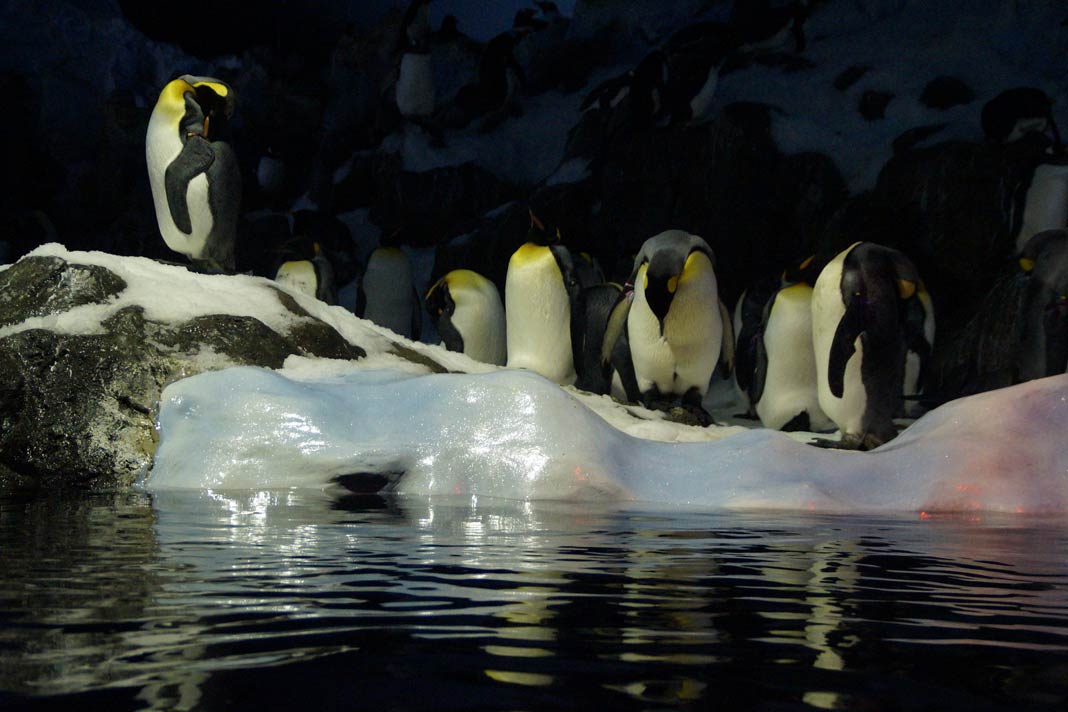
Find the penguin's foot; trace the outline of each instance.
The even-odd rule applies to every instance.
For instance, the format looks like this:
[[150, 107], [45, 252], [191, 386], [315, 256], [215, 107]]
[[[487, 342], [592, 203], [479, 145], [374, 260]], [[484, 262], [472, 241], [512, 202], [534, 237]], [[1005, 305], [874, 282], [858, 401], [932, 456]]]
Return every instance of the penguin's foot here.
[[845, 434], [837, 441], [824, 438], [816, 438], [809, 443], [819, 448], [861, 451], [866, 451], [871, 450], [883, 444], [886, 441], [869, 433], [864, 434]]
[[683, 406], [675, 406], [665, 410], [666, 414], [666, 420], [681, 424], [699, 427], [706, 427], [716, 423], [710, 414], [700, 406]]

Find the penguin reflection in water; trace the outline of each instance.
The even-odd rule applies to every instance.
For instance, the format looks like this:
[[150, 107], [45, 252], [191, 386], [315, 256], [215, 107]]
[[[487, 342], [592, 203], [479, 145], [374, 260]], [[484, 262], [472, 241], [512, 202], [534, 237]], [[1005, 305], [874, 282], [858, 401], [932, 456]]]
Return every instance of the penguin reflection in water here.
[[928, 319], [927, 305], [921, 298], [922, 287], [916, 267], [901, 252], [876, 244], [859, 241], [838, 254], [821, 272], [814, 287], [812, 302], [813, 343], [816, 357], [819, 406], [842, 430], [841, 442], [819, 441], [819, 445], [852, 449], [872, 449], [894, 438], [897, 432], [892, 419], [900, 411], [905, 383], [906, 357], [910, 351], [926, 359], [930, 349], [925, 329]]
[[187, 256], [198, 269], [211, 272], [233, 271], [235, 238], [241, 199], [241, 177], [235, 154], [227, 141], [228, 122], [235, 108], [234, 93], [230, 86], [214, 78], [184, 75], [165, 86], [151, 115], [146, 138], [146, 159], [158, 224], [164, 241], [170, 249]]
[[504, 309], [496, 286], [483, 276], [471, 270], [457, 269], [446, 274], [429, 289], [426, 298], [427, 308], [448, 350], [463, 353], [475, 360], [496, 365], [504, 365], [506, 361], [506, 325]]
[[[634, 296], [627, 319], [627, 338], [636, 383], [627, 388], [629, 397], [651, 407], [666, 409], [680, 396], [682, 406], [703, 426], [713, 422], [702, 403], [721, 353], [724, 329], [712, 250], [703, 239], [680, 230], [669, 230], [647, 240], [636, 257], [631, 278], [634, 288]], [[636, 385], [637, 393], [630, 393]]]

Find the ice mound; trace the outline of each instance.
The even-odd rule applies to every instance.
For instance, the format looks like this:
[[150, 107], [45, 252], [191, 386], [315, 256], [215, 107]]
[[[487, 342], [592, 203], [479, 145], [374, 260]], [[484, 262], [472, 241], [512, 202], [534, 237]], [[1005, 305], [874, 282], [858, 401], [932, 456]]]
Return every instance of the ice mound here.
[[688, 507], [776, 508], [830, 511], [997, 511], [1031, 513], [1068, 513], [1068, 450], [1061, 440], [1068, 429], [1068, 376], [1058, 376], [953, 402], [924, 416], [888, 445], [868, 454], [820, 450], [776, 432], [757, 428], [713, 442], [667, 443], [639, 439], [621, 432], [557, 386], [532, 373], [505, 369], [491, 373], [415, 376], [394, 371], [360, 371], [318, 378], [290, 378], [281, 373], [252, 368], [234, 368], [183, 379], [164, 390], [160, 414], [161, 439], [147, 489], [264, 489], [294, 487], [325, 488], [341, 475], [388, 474], [395, 492], [428, 495], [474, 495], [515, 499], [590, 499], [662, 503]]

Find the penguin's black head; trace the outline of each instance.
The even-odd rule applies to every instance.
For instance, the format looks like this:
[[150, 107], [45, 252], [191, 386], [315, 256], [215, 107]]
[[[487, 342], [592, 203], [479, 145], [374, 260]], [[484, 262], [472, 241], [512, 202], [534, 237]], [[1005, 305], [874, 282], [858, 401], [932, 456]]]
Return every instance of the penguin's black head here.
[[824, 255], [812, 255], [788, 265], [781, 275], [782, 286], [797, 284], [806, 284], [813, 287], [820, 273], [830, 260]]
[[187, 85], [183, 93], [185, 109], [180, 125], [183, 135], [196, 134], [208, 140], [228, 140], [230, 120], [235, 110], [236, 102], [233, 90], [230, 86], [220, 80], [208, 77], [196, 77], [189, 75], [184, 75], [179, 79]]
[[563, 240], [559, 226], [550, 226], [544, 221], [531, 209], [529, 209], [530, 225], [528, 232], [528, 241], [543, 247], [560, 244]]
[[841, 287], [844, 303], [848, 305], [855, 301], [869, 324], [892, 324], [897, 322], [902, 311], [899, 304], [915, 298], [922, 285], [919, 274], [911, 260], [898, 251], [878, 244], [865, 242], [858, 245], [847, 255], [842, 274]]
[[431, 286], [425, 297], [426, 309], [436, 323], [444, 316], [451, 317], [455, 310], [455, 303], [450, 293], [447, 276], [440, 279]]
[[663, 250], [654, 254], [648, 263], [644, 279], [643, 286], [646, 301], [654, 315], [658, 318], [663, 332], [663, 324], [678, 288], [679, 280], [682, 274], [688, 254], [673, 251]]
[[981, 116], [981, 122], [984, 132], [988, 138], [999, 143], [1010, 143], [1029, 133], [1036, 133], [1045, 135], [1059, 145], [1059, 136], [1049, 135], [1057, 130], [1052, 118], [1052, 100], [1044, 91], [1031, 87], [1016, 87], [1002, 92], [984, 105]]

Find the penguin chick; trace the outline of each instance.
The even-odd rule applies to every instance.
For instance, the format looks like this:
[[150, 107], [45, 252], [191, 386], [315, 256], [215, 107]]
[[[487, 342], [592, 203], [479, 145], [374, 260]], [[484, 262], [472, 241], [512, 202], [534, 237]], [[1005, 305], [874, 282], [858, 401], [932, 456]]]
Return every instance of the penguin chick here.
[[435, 323], [447, 350], [463, 353], [475, 360], [496, 365], [504, 365], [506, 361], [506, 324], [505, 313], [497, 287], [492, 282], [476, 272], [465, 269], [457, 269], [446, 274], [429, 289], [426, 296], [427, 309]]
[[197, 268], [212, 272], [234, 271], [236, 232], [241, 199], [241, 176], [236, 157], [226, 138], [228, 123], [236, 104], [232, 87], [217, 79], [184, 75], [167, 84], [162, 91], [150, 118], [146, 139], [146, 159], [157, 219], [162, 237], [169, 248], [189, 258]]
[[634, 296], [627, 322], [627, 333], [636, 382], [642, 402], [648, 407], [667, 408], [676, 397], [681, 397], [683, 408], [695, 416], [702, 425], [712, 424], [712, 418], [703, 408], [702, 401], [721, 353], [723, 328], [712, 250], [702, 238], [680, 230], [668, 230], [646, 240], [636, 258], [630, 282], [634, 283]]

